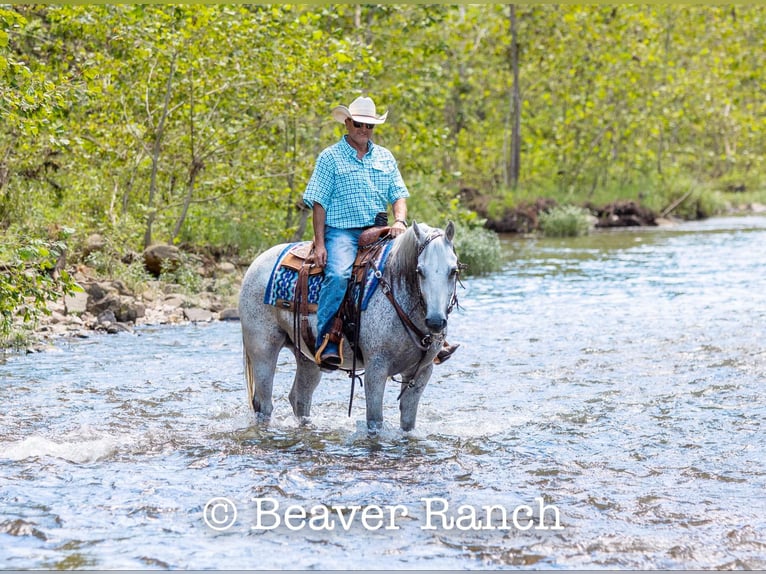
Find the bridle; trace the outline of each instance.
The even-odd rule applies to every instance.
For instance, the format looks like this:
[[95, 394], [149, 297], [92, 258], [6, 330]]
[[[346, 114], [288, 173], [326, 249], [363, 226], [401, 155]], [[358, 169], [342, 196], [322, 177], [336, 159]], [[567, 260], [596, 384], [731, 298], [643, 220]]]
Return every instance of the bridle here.
[[[385, 278], [380, 270], [376, 266], [375, 275], [379, 282], [381, 289], [393, 306], [397, 315], [414, 344], [425, 354], [431, 347], [434, 342], [441, 342], [444, 338], [443, 333], [435, 334], [425, 332], [417, 326], [402, 308], [396, 299], [392, 286]], [[443, 234], [440, 230], [433, 230], [418, 248], [417, 256], [418, 260], [428, 245]], [[458, 273], [447, 310], [448, 316], [454, 307], [458, 305], [457, 293]], [[421, 288], [419, 278], [416, 283], [417, 287], [417, 306], [425, 309], [425, 302]]]
[[[441, 342], [445, 339], [443, 333], [435, 335], [429, 332], [423, 332], [402, 308], [396, 299], [392, 286], [374, 262], [374, 258], [370, 257], [366, 262], [373, 270], [374, 275], [377, 279], [381, 289], [392, 305], [405, 330], [415, 345], [421, 352], [421, 357], [416, 370], [420, 369], [427, 359], [429, 350], [435, 342]], [[348, 414], [351, 415], [355, 384], [357, 380], [362, 384], [361, 377], [356, 372], [356, 351], [354, 351], [352, 368], [349, 374], [351, 381], [351, 388], [349, 400]], [[459, 306], [456, 292], [459, 279], [459, 272], [464, 266], [458, 262], [456, 278], [447, 312], [448, 316], [455, 306]], [[440, 230], [433, 230], [418, 248], [417, 256], [418, 260], [428, 245], [443, 234]], [[425, 303], [420, 284], [420, 279], [418, 276], [417, 285], [417, 306], [425, 309]], [[398, 381], [403, 383], [397, 400], [401, 399], [406, 389], [412, 387], [413, 381], [406, 382]], [[358, 327], [354, 344], [355, 348], [358, 344]]]

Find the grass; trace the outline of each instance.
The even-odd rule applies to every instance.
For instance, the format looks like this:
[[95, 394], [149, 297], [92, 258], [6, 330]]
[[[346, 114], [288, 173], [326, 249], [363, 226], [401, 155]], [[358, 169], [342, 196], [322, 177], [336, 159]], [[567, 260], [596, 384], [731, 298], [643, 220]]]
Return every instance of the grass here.
[[582, 208], [571, 205], [555, 206], [551, 211], [540, 213], [539, 222], [540, 229], [545, 236], [552, 237], [575, 237], [589, 234], [590, 229], [589, 212]]

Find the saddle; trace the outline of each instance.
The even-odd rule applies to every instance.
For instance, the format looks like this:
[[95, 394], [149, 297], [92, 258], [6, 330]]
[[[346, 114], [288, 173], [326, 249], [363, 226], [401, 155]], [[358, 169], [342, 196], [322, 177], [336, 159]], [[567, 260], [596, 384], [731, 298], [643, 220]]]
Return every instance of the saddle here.
[[[369, 266], [375, 260], [383, 246], [383, 242], [389, 235], [390, 226], [368, 228], [360, 235], [357, 253], [353, 267], [351, 280], [338, 313], [331, 327], [329, 338], [334, 342], [341, 343], [344, 333], [350, 341], [355, 341], [358, 334], [359, 319], [362, 290]], [[323, 269], [315, 264], [313, 242], [304, 242], [293, 247], [287, 252], [280, 265], [298, 272], [293, 301], [277, 300], [278, 306], [293, 310], [294, 326], [294, 339], [300, 350], [301, 341], [305, 341], [311, 354], [315, 355], [317, 348], [315, 336], [310, 328], [309, 315], [317, 312], [317, 305], [308, 302], [308, 286], [309, 276], [323, 273]]]

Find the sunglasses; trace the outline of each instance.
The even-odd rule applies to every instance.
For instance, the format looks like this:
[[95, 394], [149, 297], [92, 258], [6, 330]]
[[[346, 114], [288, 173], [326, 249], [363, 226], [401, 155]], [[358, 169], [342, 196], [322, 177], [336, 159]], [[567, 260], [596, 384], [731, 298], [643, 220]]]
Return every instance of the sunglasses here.
[[370, 130], [374, 129], [375, 125], [376, 124], [368, 124], [362, 123], [355, 121], [352, 120], [353, 126], [356, 128], [360, 128], [363, 126]]

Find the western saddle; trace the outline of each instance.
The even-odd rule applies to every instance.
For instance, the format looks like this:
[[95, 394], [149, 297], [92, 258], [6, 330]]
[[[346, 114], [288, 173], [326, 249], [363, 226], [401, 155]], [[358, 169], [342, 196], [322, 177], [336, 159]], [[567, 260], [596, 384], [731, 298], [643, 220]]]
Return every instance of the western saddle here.
[[[343, 301], [331, 327], [329, 338], [340, 345], [345, 334], [355, 353], [364, 287], [370, 266], [374, 263], [387, 242], [391, 239], [388, 226], [367, 228], [360, 236], [357, 255], [352, 270], [352, 274]], [[316, 338], [310, 327], [309, 316], [317, 311], [317, 305], [309, 302], [309, 276], [323, 273], [323, 269], [314, 263], [314, 242], [303, 242], [290, 249], [283, 259], [280, 265], [296, 271], [298, 275], [293, 301], [277, 300], [277, 306], [293, 310], [293, 326], [295, 343], [299, 350], [304, 342], [312, 356], [317, 352]]]

